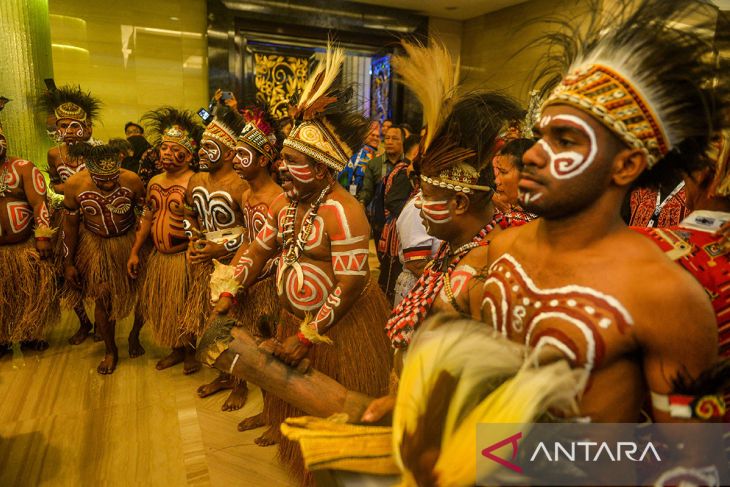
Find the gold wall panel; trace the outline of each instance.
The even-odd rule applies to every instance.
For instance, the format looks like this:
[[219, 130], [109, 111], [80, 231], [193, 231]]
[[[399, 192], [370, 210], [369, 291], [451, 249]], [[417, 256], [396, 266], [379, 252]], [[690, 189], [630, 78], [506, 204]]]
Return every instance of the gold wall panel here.
[[288, 106], [290, 98], [304, 87], [308, 77], [309, 59], [305, 57], [287, 56], [272, 54], [254, 53], [254, 67], [256, 94], [256, 101], [268, 103], [274, 116], [279, 119], [288, 115]]
[[208, 103], [207, 28], [206, 0], [119, 0], [109, 1], [87, 0], [49, 0], [51, 32], [53, 47], [53, 66], [57, 85], [77, 84], [101, 99], [103, 103], [100, 120], [94, 127], [94, 138], [124, 137], [123, 126], [128, 121], [137, 121], [144, 112], [165, 104], [197, 111]]
[[35, 109], [35, 97], [44, 88], [43, 79], [53, 76], [50, 48], [51, 43], [50, 38], [47, 0], [1, 0], [0, 5], [0, 90], [0, 95], [12, 99], [0, 113], [0, 117], [8, 143], [8, 151], [10, 155], [22, 157], [31, 160], [41, 167], [45, 166], [46, 152], [50, 144], [45, 131], [45, 117], [38, 116]]

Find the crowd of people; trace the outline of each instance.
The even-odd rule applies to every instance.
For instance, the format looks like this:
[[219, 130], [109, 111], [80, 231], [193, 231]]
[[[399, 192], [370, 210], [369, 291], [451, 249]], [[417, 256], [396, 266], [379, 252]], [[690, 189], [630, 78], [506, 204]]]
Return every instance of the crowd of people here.
[[[551, 379], [529, 382], [531, 399], [510, 406], [510, 414], [527, 424], [552, 408], [595, 422], [638, 422], [644, 413], [655, 421], [724, 420], [730, 314], [730, 98], [727, 65], [700, 32], [680, 30], [678, 19], [708, 5], [702, 0], [645, 0], [585, 29], [569, 29], [547, 35], [552, 55], [535, 81], [538, 111], [529, 110], [499, 91], [462, 89], [449, 52], [434, 38], [426, 45], [402, 41], [404, 54], [392, 58], [395, 75], [421, 100], [425, 124], [419, 132], [389, 120], [368, 121], [358, 111], [351, 89], [336, 86], [345, 52], [332, 45], [292, 104], [288, 121], [275, 120], [264, 106], [239, 107], [235, 98], [217, 96], [213, 118], [205, 126], [184, 108], [160, 107], [125, 127], [126, 139], [94, 140], [91, 129], [100, 116], [98, 100], [78, 87], [63, 86], [39, 96], [56, 130], [48, 157], [49, 184], [31, 161], [7, 155], [12, 145], [0, 131], [0, 354], [17, 342], [42, 351], [48, 327], [58, 321], [60, 304], [74, 309], [80, 328], [69, 340], [75, 346], [94, 334], [106, 345], [98, 373], [111, 374], [118, 365], [115, 322], [133, 314], [128, 356], [145, 353], [138, 334], [147, 325], [155, 342], [171, 351], [156, 364], [159, 370], [181, 364], [186, 375], [207, 364], [220, 370], [220, 376], [197, 389], [200, 397], [231, 389], [223, 410], [241, 409], [252, 381], [264, 390], [264, 411], [240, 423], [239, 430], [267, 426], [257, 445], [279, 444], [280, 457], [300, 476], [306, 475], [299, 445], [281, 434], [286, 418], [348, 410], [351, 422], [376, 423], [392, 419], [396, 462], [405, 480], [417, 485], [441, 485], [438, 478], [473, 483], [474, 468], [445, 447], [461, 421], [488, 421], [496, 412], [468, 415], [511, 377], [520, 378], [526, 367]], [[379, 262], [378, 279], [372, 277], [369, 260], [372, 239]], [[479, 387], [478, 400], [462, 399]], [[569, 397], [569, 407], [553, 399]], [[475, 366], [482, 379], [468, 375]]]

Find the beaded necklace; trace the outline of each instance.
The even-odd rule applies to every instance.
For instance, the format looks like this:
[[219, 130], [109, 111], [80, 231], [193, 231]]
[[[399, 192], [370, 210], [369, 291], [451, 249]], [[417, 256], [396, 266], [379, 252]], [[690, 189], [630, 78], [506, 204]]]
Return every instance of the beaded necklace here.
[[386, 330], [394, 348], [406, 348], [410, 342], [412, 335], [430, 311], [434, 301], [442, 289], [446, 286], [445, 291], [452, 305], [457, 309], [450, 284], [450, 275], [460, 262], [472, 249], [488, 245], [486, 237], [499, 223], [500, 218], [496, 217], [473, 237], [472, 241], [465, 244], [452, 251], [447, 242], [442, 243], [433, 261], [428, 264], [424, 272], [411, 290], [401, 301], [393, 311], [386, 325]]
[[298, 261], [311, 234], [314, 222], [321, 204], [331, 188], [331, 184], [328, 184], [322, 191], [312, 204], [303, 222], [299, 232], [294, 239], [294, 234], [296, 219], [296, 215], [299, 202], [294, 200], [287, 209], [285, 214], [282, 232], [283, 248], [282, 256], [283, 266], [279, 274], [279, 280], [278, 284], [281, 289], [284, 273], [288, 267], [293, 267], [297, 274], [297, 282], [298, 291], [301, 291], [303, 284], [303, 276], [301, 268]]

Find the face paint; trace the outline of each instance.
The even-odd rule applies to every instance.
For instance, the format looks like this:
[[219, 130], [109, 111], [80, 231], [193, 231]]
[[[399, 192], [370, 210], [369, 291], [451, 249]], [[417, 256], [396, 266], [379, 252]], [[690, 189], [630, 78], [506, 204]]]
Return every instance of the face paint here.
[[238, 171], [242, 169], [247, 169], [252, 165], [254, 157], [251, 151], [247, 147], [241, 146], [236, 146], [236, 153], [233, 160], [234, 169]]
[[201, 147], [199, 151], [199, 166], [201, 171], [207, 171], [212, 166], [214, 168], [221, 157], [221, 149], [214, 141], [206, 139], [201, 143]]
[[543, 138], [537, 142], [546, 153], [550, 159], [550, 171], [553, 177], [557, 179], [568, 179], [577, 176], [586, 170], [594, 161], [598, 150], [595, 131], [584, 121], [578, 117], [573, 115], [557, 115], [553, 117], [542, 117], [539, 127], [544, 128], [552, 121], [561, 120], [578, 129], [587, 136], [590, 142], [589, 151], [588, 155], [584, 157], [583, 154], [573, 151], [567, 151], [555, 153], [547, 142]]
[[59, 126], [58, 133], [59, 138], [67, 142], [71, 142], [84, 139], [84, 129], [83, 125], [79, 122], [75, 121], [71, 121], [68, 125], [62, 124], [60, 128]]
[[291, 177], [302, 183], [310, 183], [314, 181], [314, 174], [311, 167], [307, 164], [296, 164], [288, 162], [285, 162]]
[[169, 171], [174, 170], [182, 167], [186, 165], [188, 153], [186, 149], [179, 145], [171, 142], [163, 142], [160, 148], [160, 163], [164, 171]]
[[518, 195], [518, 200], [523, 207], [525, 207], [531, 203], [533, 203], [541, 198], [544, 195], [541, 193], [534, 193], [527, 191], [519, 190]]
[[448, 206], [448, 200], [437, 200], [435, 201], [421, 200], [421, 215], [431, 222], [439, 224], [447, 223], [452, 220]]

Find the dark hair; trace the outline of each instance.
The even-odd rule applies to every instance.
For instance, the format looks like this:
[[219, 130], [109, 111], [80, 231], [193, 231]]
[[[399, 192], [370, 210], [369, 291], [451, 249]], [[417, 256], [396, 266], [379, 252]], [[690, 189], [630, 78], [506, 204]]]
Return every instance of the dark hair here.
[[[401, 137], [402, 142], [406, 143], [405, 142], [406, 138], [405, 131], [402, 126], [398, 125], [392, 125], [392, 126], [388, 128], [388, 130], [397, 129], [399, 130]], [[385, 136], [384, 132], [383, 135], [384, 136]]]
[[127, 130], [130, 126], [132, 126], [137, 127], [141, 132], [141, 134], [144, 134], [144, 129], [140, 124], [130, 121], [125, 124], [124, 128], [125, 134]]
[[412, 147], [417, 146], [420, 144], [421, 137], [417, 134], [412, 134], [404, 140], [404, 153], [408, 153], [411, 149]]
[[524, 153], [532, 147], [535, 143], [534, 139], [520, 138], [518, 139], [514, 139], [508, 142], [498, 153], [498, 155], [509, 156], [515, 158], [514, 165], [518, 170], [522, 168], [522, 160]]
[[415, 132], [414, 131], [410, 124], [406, 123], [404, 123], [399, 126], [405, 131], [407, 131], [411, 133], [411, 134]]

